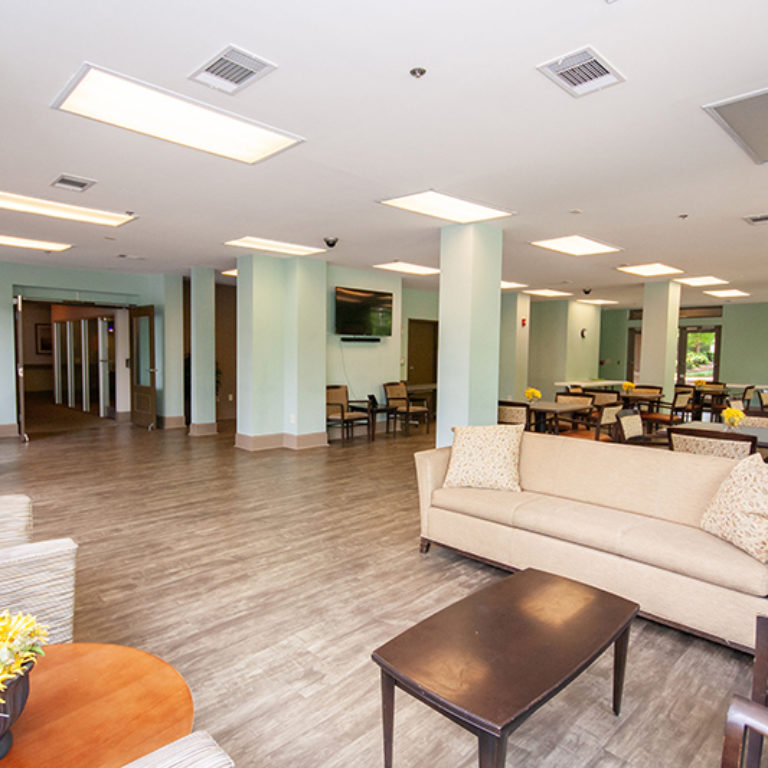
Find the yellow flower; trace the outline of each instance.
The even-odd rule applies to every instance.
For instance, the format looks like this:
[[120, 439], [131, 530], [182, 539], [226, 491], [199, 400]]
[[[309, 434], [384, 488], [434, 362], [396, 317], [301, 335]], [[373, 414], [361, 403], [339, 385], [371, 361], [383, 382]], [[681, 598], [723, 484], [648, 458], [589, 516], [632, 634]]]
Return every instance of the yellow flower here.
[[[37, 657], [43, 655], [42, 647], [47, 641], [48, 634], [47, 627], [39, 624], [33, 616], [19, 613], [12, 617], [7, 610], [0, 614], [0, 693], [6, 689], [8, 681], [20, 674], [24, 673], [24, 667], [28, 664], [35, 661]], [[0, 703], [5, 703], [1, 698]]]
[[699, 386], [703, 386], [707, 384], [706, 380], [702, 379], [698, 379], [694, 381], [694, 385], [698, 387]]
[[528, 387], [525, 391], [524, 395], [527, 400], [536, 400], [541, 399], [541, 392], [537, 389], [532, 387]]
[[722, 411], [722, 417], [725, 423], [730, 426], [735, 427], [746, 417], [742, 410], [733, 408], [727, 408]]
[[625, 392], [629, 392], [635, 388], [635, 384], [630, 381], [626, 381], [622, 383], [622, 387]]

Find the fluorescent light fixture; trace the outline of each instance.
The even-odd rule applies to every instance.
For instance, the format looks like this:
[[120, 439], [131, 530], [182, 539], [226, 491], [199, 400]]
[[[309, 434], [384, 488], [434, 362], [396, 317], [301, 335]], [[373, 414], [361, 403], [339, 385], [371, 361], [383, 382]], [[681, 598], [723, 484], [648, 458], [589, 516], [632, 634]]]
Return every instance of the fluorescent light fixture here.
[[676, 278], [675, 281], [693, 287], [703, 287], [707, 286], [728, 284], [729, 281], [723, 280], [713, 276], [702, 276], [698, 277]]
[[55, 108], [174, 143], [251, 164], [270, 156], [302, 141], [300, 137], [206, 105], [146, 83], [85, 63], [53, 103]]
[[426, 276], [439, 274], [440, 270], [436, 268], [432, 268], [406, 262], [398, 261], [392, 262], [373, 265], [374, 268], [388, 270], [418, 276]]
[[744, 297], [749, 296], [752, 294], [735, 289], [726, 289], [722, 290], [703, 291], [704, 293], [718, 298], [729, 298]]
[[577, 301], [580, 303], [602, 306], [603, 305], [614, 305], [619, 303], [615, 300], [601, 299], [578, 299]]
[[60, 252], [72, 248], [71, 244], [67, 244], [55, 242], [37, 240], [4, 235], [0, 235], [0, 245], [11, 247], [23, 248], [39, 250]]
[[325, 251], [325, 249], [284, 242], [250, 236], [246, 236], [235, 240], [228, 241], [224, 244], [259, 251], [265, 251], [278, 254], [302, 256], [320, 253]]
[[116, 227], [134, 219], [133, 215], [112, 212], [68, 204], [6, 192], [0, 191], [0, 209], [15, 211], [107, 226]]
[[235, 269], [225, 270], [221, 272], [222, 275], [227, 276], [237, 277], [238, 273], [238, 269], [234, 268]]
[[601, 254], [619, 252], [620, 248], [612, 246], [578, 235], [571, 235], [562, 237], [531, 242], [531, 245], [564, 253], [575, 256], [580, 256]]
[[491, 208], [437, 192], [433, 190], [380, 201], [383, 204], [405, 210], [459, 223], [469, 223], [483, 221], [510, 216], [511, 212]]
[[571, 293], [548, 289], [529, 289], [529, 290], [522, 291], [527, 294], [538, 296], [547, 297], [561, 297], [574, 295]]
[[526, 288], [529, 286], [526, 284], [519, 283], [507, 281], [502, 280], [500, 286], [502, 290], [508, 290], [520, 288]]
[[650, 277], [677, 274], [681, 274], [683, 270], [659, 263], [651, 263], [639, 265], [617, 267], [617, 270], [638, 276], [645, 277]]

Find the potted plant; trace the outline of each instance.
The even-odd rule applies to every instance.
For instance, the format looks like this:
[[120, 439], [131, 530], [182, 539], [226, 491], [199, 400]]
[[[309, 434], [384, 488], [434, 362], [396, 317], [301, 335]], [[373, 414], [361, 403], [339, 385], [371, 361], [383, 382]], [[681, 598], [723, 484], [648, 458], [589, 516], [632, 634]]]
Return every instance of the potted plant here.
[[29, 691], [29, 673], [38, 657], [43, 655], [42, 645], [47, 642], [47, 628], [39, 624], [33, 616], [19, 613], [13, 616], [7, 611], [0, 613], [0, 697], [0, 759], [4, 758], [12, 746], [12, 736], [10, 729], [24, 709]]

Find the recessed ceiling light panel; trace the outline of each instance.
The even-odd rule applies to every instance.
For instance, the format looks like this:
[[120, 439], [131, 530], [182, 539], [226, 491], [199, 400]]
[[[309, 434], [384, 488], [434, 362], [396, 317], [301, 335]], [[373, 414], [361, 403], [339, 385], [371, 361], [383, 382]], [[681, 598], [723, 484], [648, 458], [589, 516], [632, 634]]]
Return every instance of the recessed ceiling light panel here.
[[127, 214], [106, 211], [67, 204], [0, 191], [0, 209], [8, 210], [107, 226], [116, 227], [133, 220], [135, 216]]
[[522, 291], [524, 293], [537, 296], [553, 298], [558, 297], [562, 297], [574, 295], [572, 293], [559, 291], [550, 289], [530, 289]]
[[284, 242], [250, 236], [246, 236], [235, 240], [228, 241], [224, 244], [232, 246], [258, 251], [264, 251], [275, 254], [282, 255], [288, 255], [305, 256], [325, 252], [325, 249]]
[[157, 87], [86, 63], [80, 69], [53, 104], [54, 108], [167, 141], [246, 163], [252, 164], [303, 141], [300, 137], [209, 106]]
[[520, 283], [507, 281], [502, 280], [500, 286], [502, 290], [509, 290], [523, 288], [527, 288], [529, 285]]
[[681, 274], [683, 270], [659, 263], [648, 263], [650, 264], [632, 265], [617, 267], [617, 270], [630, 274], [643, 277], [650, 277], [677, 274]]
[[225, 276], [237, 277], [238, 273], [238, 271], [236, 268], [232, 269], [221, 271], [221, 274]]
[[492, 208], [437, 192], [433, 190], [380, 201], [385, 205], [459, 223], [471, 223], [495, 219], [509, 216], [513, 213]]
[[38, 240], [4, 235], [0, 235], [0, 245], [4, 246], [22, 248], [46, 251], [60, 252], [72, 248], [71, 244], [67, 244], [55, 242]]
[[562, 237], [531, 242], [531, 245], [556, 251], [570, 255], [577, 256], [593, 255], [619, 252], [620, 248], [603, 243], [578, 235], [571, 235]]
[[385, 263], [373, 265], [374, 268], [394, 271], [416, 276], [426, 276], [439, 274], [440, 269], [432, 268], [406, 262], [395, 261], [393, 262]]
[[600, 306], [605, 305], [614, 305], [619, 303], [615, 300], [601, 299], [578, 299], [577, 302], [587, 304]]
[[676, 278], [675, 281], [692, 287], [699, 287], [728, 284], [729, 281], [712, 276], [700, 276], [698, 277]]
[[736, 289], [725, 289], [721, 290], [704, 291], [704, 293], [718, 298], [733, 298], [750, 296], [750, 294]]

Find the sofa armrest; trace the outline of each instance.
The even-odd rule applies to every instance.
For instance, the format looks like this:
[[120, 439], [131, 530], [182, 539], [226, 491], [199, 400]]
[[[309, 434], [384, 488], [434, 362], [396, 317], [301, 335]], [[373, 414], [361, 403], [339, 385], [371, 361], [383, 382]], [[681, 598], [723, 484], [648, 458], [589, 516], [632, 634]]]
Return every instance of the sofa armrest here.
[[427, 511], [431, 504], [432, 493], [443, 484], [448, 466], [451, 450], [450, 446], [441, 448], [417, 452], [414, 455], [417, 473], [421, 522], [421, 536], [429, 539], [429, 532]]
[[191, 734], [144, 756], [130, 763], [122, 768], [234, 768], [234, 762], [217, 744], [206, 731], [196, 731]]
[[21, 612], [34, 614], [39, 622], [49, 626], [49, 641], [53, 643], [71, 642], [73, 635], [76, 544], [71, 538], [64, 538], [0, 548], [0, 608], [7, 609], [12, 613]]
[[32, 503], [29, 496], [22, 494], [11, 494], [7, 495], [0, 495], [0, 547], [11, 546], [27, 542], [31, 539], [32, 525]]

